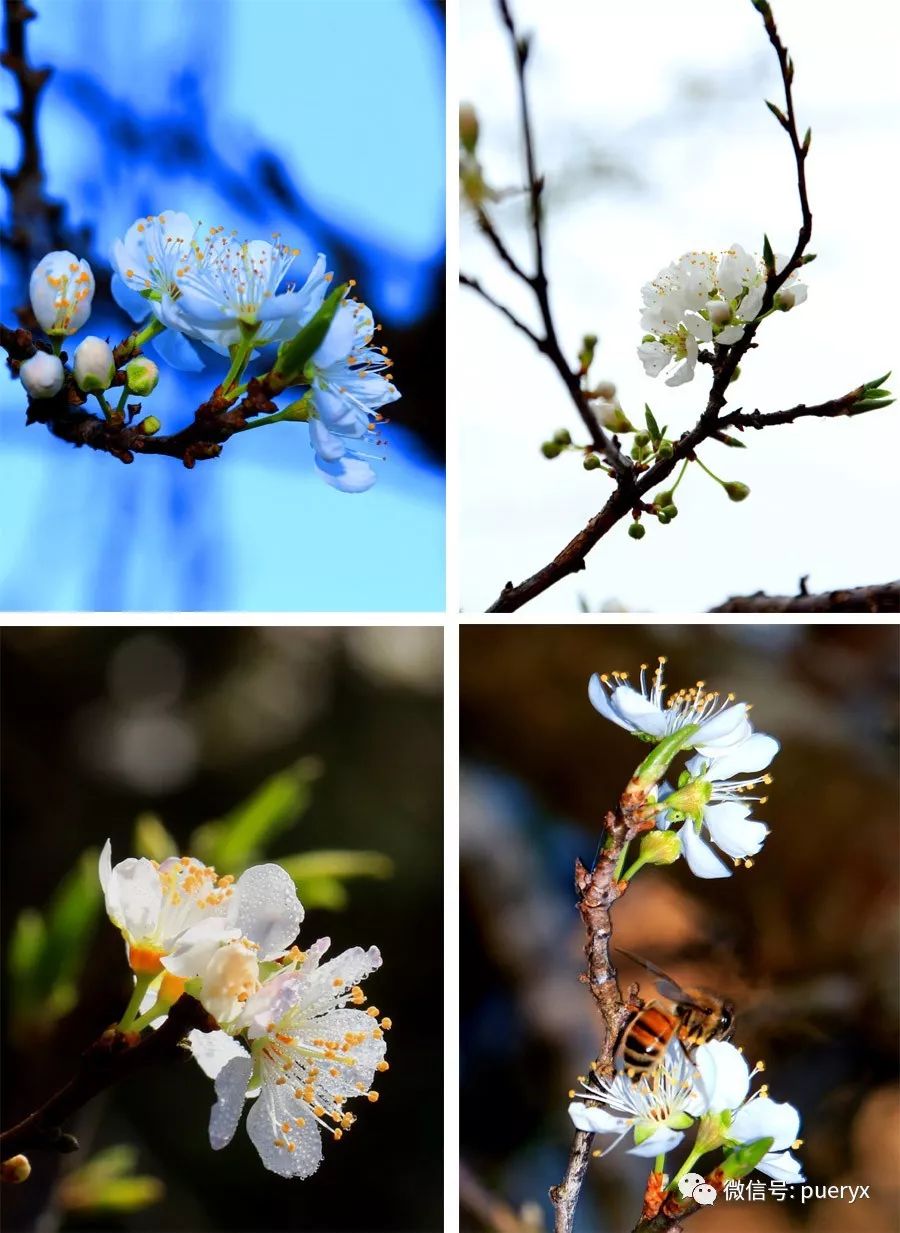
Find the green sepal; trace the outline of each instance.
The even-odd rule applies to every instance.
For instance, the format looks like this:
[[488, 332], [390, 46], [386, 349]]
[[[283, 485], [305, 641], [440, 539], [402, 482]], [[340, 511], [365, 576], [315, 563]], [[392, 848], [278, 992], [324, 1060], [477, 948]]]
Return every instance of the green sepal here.
[[675, 1130], [683, 1130], [688, 1128], [693, 1124], [694, 1118], [684, 1111], [678, 1111], [669, 1117], [667, 1123], [668, 1127]]
[[635, 771], [633, 779], [639, 787], [647, 790], [662, 779], [674, 757], [683, 749], [692, 747], [693, 738], [700, 730], [700, 724], [691, 724], [660, 740], [653, 750]]
[[639, 1146], [652, 1136], [660, 1127], [653, 1124], [643, 1124], [635, 1127], [634, 1132], [634, 1142], [636, 1147]]
[[722, 1173], [726, 1179], [731, 1180], [738, 1179], [749, 1174], [772, 1148], [774, 1141], [773, 1137], [766, 1137], [743, 1145], [732, 1152], [724, 1159], [720, 1167]]
[[342, 284], [331, 293], [308, 323], [292, 338], [279, 346], [275, 364], [269, 376], [268, 385], [271, 390], [277, 392], [302, 379], [306, 366], [323, 342], [350, 284]]

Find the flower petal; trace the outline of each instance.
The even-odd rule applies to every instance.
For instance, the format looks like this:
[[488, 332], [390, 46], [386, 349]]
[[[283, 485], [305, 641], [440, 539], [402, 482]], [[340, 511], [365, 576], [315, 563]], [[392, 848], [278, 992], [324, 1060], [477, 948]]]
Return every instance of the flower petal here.
[[235, 1038], [222, 1031], [204, 1032], [193, 1030], [188, 1035], [188, 1041], [193, 1055], [199, 1066], [208, 1077], [216, 1079], [228, 1062], [235, 1058], [247, 1058], [247, 1051]]
[[99, 866], [98, 870], [101, 887], [105, 895], [110, 878], [111, 872], [111, 842], [108, 838], [101, 852], [99, 860]]
[[769, 766], [780, 749], [780, 744], [776, 739], [763, 733], [753, 733], [748, 739], [742, 742], [731, 752], [725, 751], [719, 756], [713, 756], [710, 762], [706, 777], [712, 780], [728, 779], [737, 774], [758, 772]]
[[127, 932], [133, 940], [139, 940], [151, 937], [157, 926], [162, 904], [162, 889], [158, 873], [151, 862], [144, 858], [128, 858], [111, 869], [106, 891], [107, 911], [113, 921]]
[[666, 1127], [661, 1127], [639, 1145], [628, 1149], [627, 1154], [643, 1157], [654, 1157], [658, 1155], [667, 1153], [679, 1144], [684, 1137], [683, 1133]]
[[773, 1137], [772, 1151], [779, 1151], [790, 1147], [796, 1139], [800, 1129], [800, 1117], [795, 1107], [786, 1102], [776, 1102], [767, 1097], [758, 1097], [749, 1101], [736, 1112], [728, 1133], [728, 1137], [742, 1143], [749, 1143], [764, 1137]]
[[236, 925], [242, 935], [259, 946], [259, 959], [263, 961], [281, 954], [296, 938], [304, 913], [292, 877], [281, 867], [274, 864], [252, 866], [242, 874], [237, 883], [227, 918], [229, 925]]
[[[308, 1108], [297, 1120], [297, 1104], [293, 1097], [291, 1085], [277, 1086], [267, 1083], [248, 1114], [247, 1131], [266, 1168], [284, 1177], [308, 1177], [316, 1171], [322, 1159], [321, 1134], [317, 1123]], [[290, 1132], [284, 1132], [283, 1127], [287, 1123], [291, 1124]], [[290, 1151], [287, 1144], [293, 1144], [294, 1151]], [[301, 1126], [296, 1125], [296, 1120], [303, 1121]]]
[[660, 737], [666, 733], [666, 717], [661, 709], [631, 687], [624, 685], [614, 688], [611, 697], [611, 706], [625, 721], [632, 730]]
[[252, 1059], [245, 1053], [243, 1057], [234, 1057], [220, 1070], [215, 1079], [215, 1091], [217, 1099], [210, 1113], [209, 1135], [212, 1148], [219, 1151], [231, 1141], [240, 1120], [252, 1072]]
[[164, 967], [174, 975], [186, 978], [202, 975], [216, 951], [225, 943], [240, 937], [240, 929], [229, 928], [224, 917], [211, 917], [202, 920], [184, 931], [179, 937], [172, 950], [162, 961]]
[[572, 1101], [568, 1107], [568, 1113], [576, 1129], [590, 1133], [598, 1133], [605, 1134], [626, 1132], [630, 1127], [631, 1120], [613, 1115], [607, 1110], [601, 1107], [587, 1105], [582, 1101]]
[[613, 708], [610, 703], [609, 698], [599, 675], [595, 673], [590, 677], [588, 692], [589, 699], [594, 708], [605, 718], [624, 728], [630, 729], [630, 725]]
[[730, 877], [733, 871], [719, 859], [708, 845], [696, 832], [692, 822], [686, 821], [678, 832], [681, 840], [681, 849], [690, 869], [696, 876], [707, 879]]
[[778, 1153], [770, 1152], [765, 1155], [755, 1168], [772, 1178], [790, 1183], [797, 1183], [805, 1180], [800, 1162], [787, 1151]]
[[746, 1062], [738, 1049], [726, 1041], [713, 1041], [699, 1047], [695, 1054], [697, 1066], [700, 1073], [700, 1084], [707, 1102], [707, 1109], [714, 1112], [736, 1109], [743, 1103], [749, 1089], [750, 1073]]
[[749, 738], [752, 730], [746, 715], [746, 703], [737, 703], [723, 709], [704, 722], [697, 736], [694, 748], [700, 753], [711, 758], [728, 751]]
[[761, 849], [768, 833], [768, 827], [762, 823], [749, 818], [749, 807], [733, 802], [727, 802], [720, 804], [708, 806], [704, 812], [704, 822], [714, 843], [729, 856], [736, 859], [741, 859], [757, 854]]
[[334, 461], [325, 460], [320, 455], [316, 455], [316, 465], [326, 483], [337, 490], [348, 493], [361, 493], [371, 489], [377, 478], [375, 470], [364, 460], [347, 454]]

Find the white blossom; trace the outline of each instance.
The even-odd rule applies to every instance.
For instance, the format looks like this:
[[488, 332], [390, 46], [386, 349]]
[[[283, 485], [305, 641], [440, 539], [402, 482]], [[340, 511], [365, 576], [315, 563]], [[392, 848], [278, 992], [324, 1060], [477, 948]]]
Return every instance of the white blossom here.
[[392, 1025], [372, 1006], [366, 1013], [356, 1008], [366, 1001], [359, 982], [382, 964], [378, 948], [354, 948], [321, 965], [320, 960], [330, 943], [323, 938], [304, 953], [298, 952], [244, 1001], [242, 1012], [229, 1029], [234, 1033], [245, 1032], [251, 1049], [225, 1061], [226, 1046], [217, 1045], [224, 1063], [215, 1075], [216, 1102], [210, 1116], [210, 1143], [215, 1150], [225, 1147], [234, 1135], [247, 1097], [255, 1098], [247, 1119], [247, 1131], [267, 1168], [285, 1177], [307, 1177], [317, 1170], [322, 1157], [322, 1132], [338, 1140], [353, 1124], [356, 1118], [343, 1107], [349, 1099], [364, 1095], [374, 1104], [379, 1095], [370, 1089], [376, 1073], [386, 1070], [384, 1033]]
[[112, 348], [107, 341], [96, 336], [86, 336], [74, 351], [73, 368], [76, 383], [83, 392], [101, 392], [109, 388], [115, 375], [116, 367]]
[[690, 746], [706, 757], [714, 757], [738, 749], [752, 734], [746, 703], [735, 703], [733, 695], [722, 696], [714, 692], [707, 692], [702, 681], [692, 688], [678, 691], [666, 700], [664, 677], [665, 657], [660, 657], [657, 667], [648, 679], [648, 665], [641, 666], [638, 690], [629, 682], [628, 673], [594, 674], [589, 683], [589, 699], [597, 711], [606, 718], [646, 740], [658, 741], [692, 725], [699, 725], [699, 730], [690, 740]]
[[37, 350], [34, 355], [20, 364], [19, 377], [29, 397], [33, 399], [41, 399], [53, 397], [61, 390], [65, 380], [65, 370], [59, 357]]

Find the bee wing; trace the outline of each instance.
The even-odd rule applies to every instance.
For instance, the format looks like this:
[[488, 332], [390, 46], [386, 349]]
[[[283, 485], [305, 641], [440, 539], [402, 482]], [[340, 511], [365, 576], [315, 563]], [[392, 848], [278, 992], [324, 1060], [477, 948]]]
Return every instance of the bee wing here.
[[657, 978], [656, 987], [664, 996], [675, 1002], [685, 1005], [689, 1005], [697, 1009], [708, 1011], [710, 1007], [697, 1002], [672, 978], [650, 961], [642, 958], [622, 947], [618, 947], [619, 952], [623, 954], [647, 970]]

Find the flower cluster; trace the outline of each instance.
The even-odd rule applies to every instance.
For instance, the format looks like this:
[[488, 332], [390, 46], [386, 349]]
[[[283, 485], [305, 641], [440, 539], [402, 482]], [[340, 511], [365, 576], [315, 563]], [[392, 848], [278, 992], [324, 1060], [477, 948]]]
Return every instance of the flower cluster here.
[[[706, 690], [704, 681], [666, 697], [664, 656], [652, 673], [642, 664], [637, 689], [630, 683], [627, 672], [592, 676], [589, 685], [589, 701], [603, 716], [648, 742], [655, 743], [682, 734], [681, 749], [695, 751], [674, 787], [664, 781], [656, 786], [650, 806], [655, 812], [656, 828], [642, 843], [643, 863], [668, 863], [683, 855], [694, 875], [704, 878], [727, 877], [737, 865], [751, 866], [769, 831], [765, 824], [751, 818], [751, 802], [765, 803], [766, 797], [754, 794], [757, 788], [772, 781], [764, 772], [781, 748], [772, 736], [754, 731], [748, 716], [748, 704]], [[657, 836], [674, 828], [670, 844]], [[713, 849], [722, 851], [733, 863], [727, 865]]]
[[634, 1140], [629, 1154], [646, 1157], [664, 1156], [680, 1144], [688, 1127], [696, 1125], [695, 1144], [672, 1185], [705, 1154], [722, 1148], [727, 1154], [762, 1140], [773, 1140], [753, 1166], [773, 1178], [790, 1183], [804, 1181], [800, 1164], [788, 1149], [799, 1147], [800, 1114], [791, 1104], [772, 1101], [764, 1084], [750, 1095], [751, 1078], [765, 1068], [760, 1063], [751, 1071], [739, 1049], [725, 1041], [715, 1040], [697, 1047], [695, 1059], [689, 1058], [678, 1041], [672, 1043], [656, 1068], [635, 1082], [619, 1071], [611, 1079], [599, 1078], [582, 1082], [582, 1093], [570, 1092], [569, 1116], [578, 1130], [617, 1136], [605, 1150], [609, 1151], [630, 1133]]
[[108, 840], [100, 857], [100, 877], [108, 914], [125, 938], [129, 963], [135, 975], [135, 995], [120, 1027], [135, 1030], [158, 1024], [184, 990], [196, 996], [221, 1029], [212, 1033], [190, 1032], [189, 1041], [197, 1062], [214, 1081], [216, 1098], [208, 1127], [212, 1147], [219, 1150], [233, 1138], [246, 1098], [254, 1099], [246, 1129], [267, 1168], [285, 1177], [306, 1177], [315, 1172], [322, 1158], [322, 1130], [339, 1140], [356, 1120], [343, 1106], [359, 1095], [374, 1103], [379, 1095], [371, 1086], [376, 1072], [387, 1071], [384, 1034], [392, 1024], [375, 1008], [359, 1009], [367, 1001], [359, 983], [382, 964], [378, 948], [352, 948], [323, 963], [330, 939], [319, 939], [303, 952], [293, 943], [304, 914], [291, 877], [275, 863], [251, 867], [236, 880], [190, 857], [172, 857], [160, 863], [130, 857], [113, 867]]
[[[205, 366], [205, 350], [230, 358], [231, 366], [218, 392], [228, 406], [245, 392], [244, 371], [266, 345], [279, 344], [264, 377], [278, 377], [268, 388], [274, 395], [294, 386], [308, 393], [272, 415], [255, 419], [247, 428], [285, 420], [305, 420], [318, 471], [329, 485], [345, 492], [365, 492], [376, 480], [371, 449], [383, 419], [381, 408], [400, 397], [391, 380], [386, 349], [372, 346], [376, 326], [369, 307], [349, 296], [352, 281], [329, 296], [332, 276], [321, 253], [301, 286], [286, 280], [299, 251], [284, 244], [279, 238], [243, 240], [219, 227], [205, 228], [185, 213], [170, 210], [136, 220], [113, 245], [111, 290], [115, 301], [140, 326], [127, 342], [127, 359], [150, 340], [161, 358], [177, 370], [198, 371]], [[53, 341], [54, 354], [41, 350], [20, 366], [21, 379], [31, 399], [55, 398], [67, 380], [67, 371], [58, 353], [63, 339], [81, 329], [90, 314], [95, 279], [89, 265], [66, 251], [44, 256], [31, 277], [30, 292], [34, 316]], [[71, 379], [82, 393], [96, 395], [108, 419], [122, 413], [127, 392], [147, 397], [157, 385], [158, 369], [149, 360], [131, 361], [119, 375], [113, 350], [105, 340], [88, 336], [76, 347]], [[279, 368], [282, 350], [309, 336], [313, 339], [296, 370], [285, 375]], [[103, 396], [114, 385], [122, 385], [122, 402], [113, 410]]]
[[[762, 307], [767, 279], [767, 268], [763, 260], [749, 254], [737, 243], [724, 253], [688, 252], [658, 273], [656, 277], [642, 288], [642, 327], [646, 332], [637, 352], [648, 376], [656, 377], [674, 361], [681, 361], [665, 384], [676, 386], [692, 380], [701, 344], [733, 345], [741, 340], [747, 325], [756, 320]], [[773, 309], [788, 310], [806, 299], [807, 289], [793, 272], [776, 294]], [[780, 273], [787, 259], [777, 254], [774, 258], [776, 273]]]

